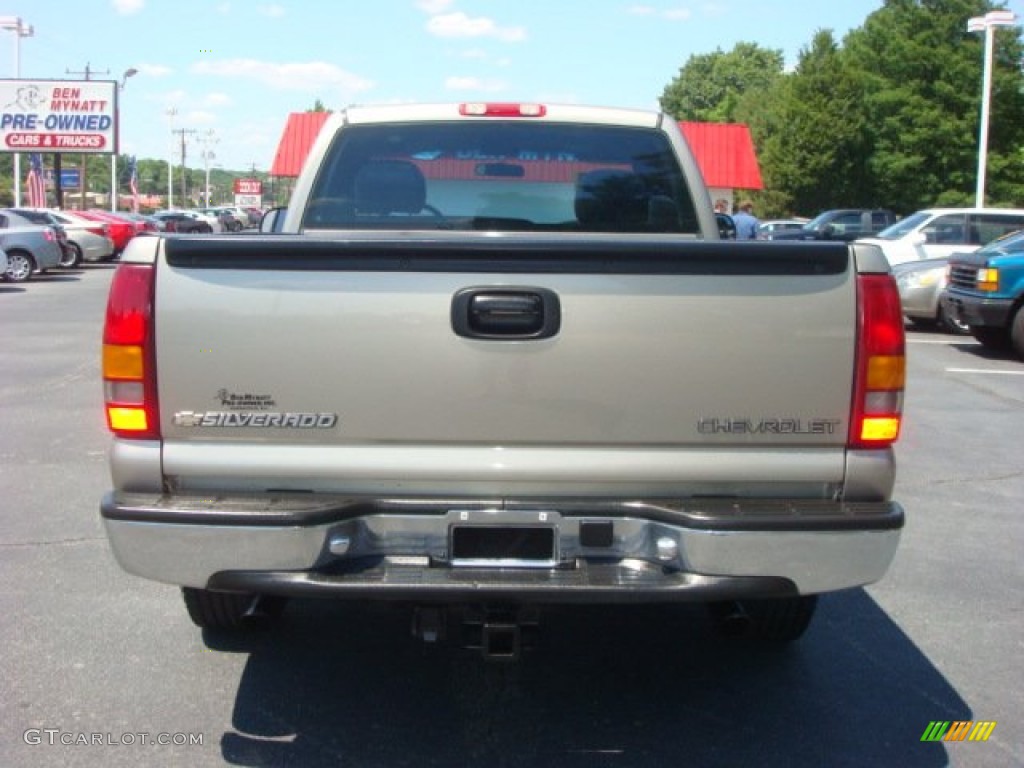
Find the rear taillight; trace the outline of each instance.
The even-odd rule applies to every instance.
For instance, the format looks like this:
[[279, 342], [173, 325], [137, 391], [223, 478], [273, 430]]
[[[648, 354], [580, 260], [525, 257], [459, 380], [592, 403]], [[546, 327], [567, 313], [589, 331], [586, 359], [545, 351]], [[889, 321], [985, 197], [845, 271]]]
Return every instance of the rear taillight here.
[[892, 445], [898, 438], [901, 425], [906, 362], [904, 325], [899, 295], [894, 278], [888, 274], [867, 274], [858, 276], [858, 316], [855, 385], [848, 445], [853, 448], [884, 448]]
[[112, 280], [107, 307], [103, 337], [102, 366], [106, 415], [109, 429], [120, 438], [158, 439], [160, 435], [158, 414], [153, 328], [154, 270], [153, 265], [121, 264], [117, 269]]

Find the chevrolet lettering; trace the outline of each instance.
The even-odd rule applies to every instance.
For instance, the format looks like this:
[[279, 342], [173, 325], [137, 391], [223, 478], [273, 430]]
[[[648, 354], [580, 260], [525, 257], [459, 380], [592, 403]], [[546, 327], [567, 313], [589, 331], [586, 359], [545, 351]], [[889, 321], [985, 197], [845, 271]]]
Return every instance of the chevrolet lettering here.
[[698, 421], [698, 431], [702, 434], [724, 434], [827, 435], [834, 434], [840, 421], [836, 419], [763, 419], [759, 420], [719, 418], [708, 418]]

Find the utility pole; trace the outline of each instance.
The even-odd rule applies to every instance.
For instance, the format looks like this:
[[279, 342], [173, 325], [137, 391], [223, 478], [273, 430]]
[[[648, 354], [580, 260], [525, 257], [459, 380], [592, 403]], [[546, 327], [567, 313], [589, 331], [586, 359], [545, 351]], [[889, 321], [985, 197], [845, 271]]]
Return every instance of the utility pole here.
[[185, 175], [186, 153], [186, 135], [198, 133], [196, 129], [189, 129], [181, 128], [179, 129], [174, 129], [173, 132], [179, 134], [181, 138], [181, 197], [184, 204], [186, 197], [186, 180]]
[[[80, 193], [81, 207], [82, 211], [87, 209], [86, 201], [87, 191], [87, 154], [81, 153], [81, 176], [80, 180], [81, 188]], [[73, 71], [66, 68], [66, 74], [73, 75], [83, 75], [86, 81], [91, 80], [93, 74], [102, 74], [109, 75], [111, 71], [105, 70], [98, 72], [92, 70], [88, 62], [85, 67], [84, 71]]]

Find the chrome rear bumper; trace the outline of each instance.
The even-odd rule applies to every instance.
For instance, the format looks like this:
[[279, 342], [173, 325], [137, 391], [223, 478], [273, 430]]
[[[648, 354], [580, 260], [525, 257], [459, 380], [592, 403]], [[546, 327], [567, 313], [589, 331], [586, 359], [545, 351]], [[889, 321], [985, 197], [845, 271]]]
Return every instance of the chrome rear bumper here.
[[[868, 584], [882, 577], [895, 556], [904, 512], [896, 502], [848, 503], [818, 501], [690, 500], [601, 501], [375, 500], [297, 496], [225, 498], [107, 494], [100, 509], [115, 556], [125, 570], [147, 578], [184, 586], [280, 594], [418, 600], [514, 599], [532, 602], [700, 601], [817, 593]], [[492, 560], [461, 559], [452, 548], [454, 529], [551, 530], [551, 555], [518, 557], [515, 550]]]

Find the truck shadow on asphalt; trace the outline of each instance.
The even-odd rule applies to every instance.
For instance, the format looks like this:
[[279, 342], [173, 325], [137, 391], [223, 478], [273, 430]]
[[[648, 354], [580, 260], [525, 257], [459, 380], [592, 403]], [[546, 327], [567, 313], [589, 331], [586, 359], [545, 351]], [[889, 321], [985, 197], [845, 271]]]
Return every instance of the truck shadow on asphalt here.
[[1003, 362], [1020, 362], [1013, 350], [1009, 346], [1005, 349], [995, 349], [977, 344], [971, 344], [965, 343], [959, 344], [955, 343], [950, 345], [950, 348], [962, 354], [967, 358], [977, 358], [975, 359]]
[[700, 606], [575, 607], [543, 613], [539, 646], [516, 664], [486, 663], [475, 652], [448, 645], [425, 645], [411, 637], [408, 610], [350, 603], [300, 601], [290, 605], [280, 625], [239, 645], [207, 633], [203, 638], [211, 649], [249, 653], [236, 698], [231, 730], [220, 741], [226, 763], [248, 766], [568, 766], [857, 766], [872, 765], [937, 766], [949, 764], [944, 746], [919, 741], [930, 720], [972, 720], [970, 708], [915, 645], [861, 589], [823, 597], [813, 624], [801, 642], [784, 651], [759, 650], [716, 636]]

